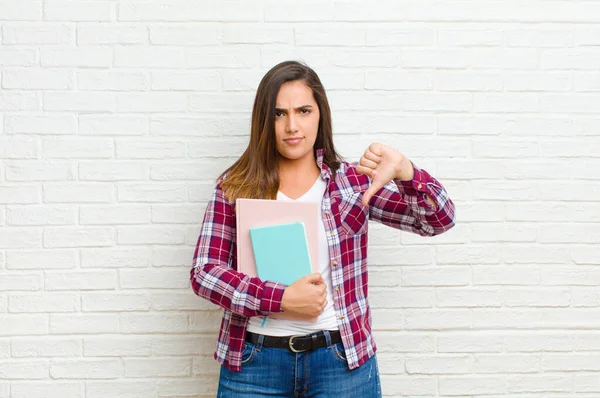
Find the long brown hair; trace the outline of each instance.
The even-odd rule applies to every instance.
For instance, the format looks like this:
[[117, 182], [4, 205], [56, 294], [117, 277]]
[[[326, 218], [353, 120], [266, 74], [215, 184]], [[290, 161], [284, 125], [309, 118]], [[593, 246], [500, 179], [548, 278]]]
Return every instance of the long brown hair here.
[[275, 130], [275, 117], [276, 99], [282, 85], [287, 82], [294, 81], [303, 81], [312, 91], [320, 112], [320, 117], [318, 131], [314, 149], [325, 149], [323, 163], [329, 167], [334, 175], [340, 164], [340, 156], [336, 153], [333, 142], [331, 112], [324, 88], [316, 72], [306, 65], [296, 61], [286, 61], [276, 65], [264, 75], [258, 87], [253, 107], [252, 115], [250, 141], [248, 146], [242, 156], [220, 176], [221, 186], [230, 202], [234, 202], [238, 198], [265, 199], [275, 199], [279, 188], [280, 181], [279, 177], [278, 164], [279, 153], [276, 147]]

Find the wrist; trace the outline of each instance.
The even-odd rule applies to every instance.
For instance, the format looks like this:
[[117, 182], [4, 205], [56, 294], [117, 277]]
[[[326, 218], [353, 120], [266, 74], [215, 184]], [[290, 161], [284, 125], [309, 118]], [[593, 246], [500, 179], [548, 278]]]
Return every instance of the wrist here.
[[404, 158], [401, 162], [396, 173], [396, 174], [395, 178], [402, 181], [409, 181], [413, 179], [414, 177], [414, 168], [412, 163], [408, 158]]

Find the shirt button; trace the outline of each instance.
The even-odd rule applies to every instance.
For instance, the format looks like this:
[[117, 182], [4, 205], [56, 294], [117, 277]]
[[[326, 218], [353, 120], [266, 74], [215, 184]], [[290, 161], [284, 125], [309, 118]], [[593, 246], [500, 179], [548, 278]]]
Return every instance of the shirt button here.
[[339, 319], [343, 320], [344, 318], [343, 314], [342, 316], [339, 317]]
[[337, 261], [333, 260], [335, 261], [332, 261], [332, 265], [335, 266], [339, 265], [338, 264]]
[[327, 217], [328, 215], [329, 217], [330, 213], [329, 211], [325, 211], [324, 213]]
[[335, 290], [339, 292], [340, 288], [338, 285], [335, 289]]
[[418, 185], [418, 189], [421, 189], [422, 188], [422, 184], [420, 182]]

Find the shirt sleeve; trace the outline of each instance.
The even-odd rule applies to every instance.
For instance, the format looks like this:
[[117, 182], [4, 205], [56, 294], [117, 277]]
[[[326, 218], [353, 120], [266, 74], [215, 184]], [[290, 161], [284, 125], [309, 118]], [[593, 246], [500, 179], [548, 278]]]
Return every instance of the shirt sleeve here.
[[[413, 164], [414, 176], [411, 181], [392, 180], [377, 192], [370, 201], [370, 218], [389, 226], [424, 236], [435, 236], [447, 231], [455, 225], [455, 207], [442, 184], [423, 170]], [[429, 201], [428, 196], [433, 202]]]
[[218, 183], [212, 197], [207, 206], [195, 251], [193, 265], [190, 274], [191, 286], [195, 294], [239, 315], [248, 317], [268, 315], [275, 312], [280, 312], [285, 285], [269, 281], [263, 281], [257, 277], [250, 277], [244, 273], [238, 272], [231, 267], [232, 263], [235, 235], [235, 216], [233, 206], [226, 198]]

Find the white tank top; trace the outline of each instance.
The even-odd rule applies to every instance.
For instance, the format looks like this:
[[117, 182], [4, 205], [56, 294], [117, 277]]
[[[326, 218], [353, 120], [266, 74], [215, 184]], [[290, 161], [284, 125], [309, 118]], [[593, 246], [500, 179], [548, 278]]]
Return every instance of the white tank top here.
[[[262, 316], [252, 317], [250, 318], [247, 330], [253, 333], [263, 334], [273, 336], [286, 336], [300, 334], [306, 334], [321, 330], [338, 330], [334, 306], [333, 305], [333, 291], [332, 287], [330, 259], [325, 227], [322, 218], [321, 212], [319, 212], [318, 257], [319, 267], [319, 271], [325, 281], [327, 289], [327, 304], [322, 314], [318, 316], [317, 322], [283, 320], [267, 317], [266, 320]], [[321, 204], [326, 187], [326, 181], [319, 176], [313, 186], [303, 195], [295, 200], [306, 202], [317, 202]], [[277, 195], [277, 200], [294, 200], [289, 198], [279, 191]]]

